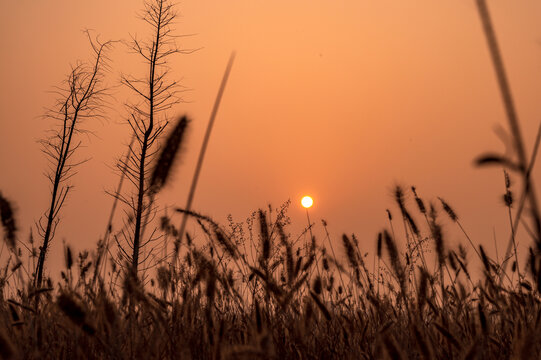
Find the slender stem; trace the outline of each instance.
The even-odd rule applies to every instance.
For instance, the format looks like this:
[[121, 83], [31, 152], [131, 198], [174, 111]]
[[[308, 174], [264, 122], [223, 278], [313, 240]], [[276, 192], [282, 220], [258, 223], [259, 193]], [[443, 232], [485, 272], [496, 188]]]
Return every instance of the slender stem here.
[[534, 223], [534, 228], [537, 239], [536, 240], [538, 251], [541, 250], [541, 218], [535, 193], [534, 187], [529, 175], [528, 168], [528, 161], [523, 139], [520, 128], [518, 119], [502, 59], [495, 33], [491, 20], [487, 5], [485, 0], [476, 0], [477, 4], [494, 67], [496, 74], [502, 97], [509, 124], [513, 137], [519, 164], [518, 164], [523, 176], [524, 186], [524, 192], [530, 203], [532, 219]]
[[[332, 242], [330, 238], [329, 232], [328, 232], [326, 224], [324, 222], [324, 228], [326, 235], [328, 241], [335, 261], [337, 261], [337, 259]], [[343, 290], [344, 292], [345, 290], [345, 285], [344, 281], [342, 277], [342, 273], [339, 269], [338, 272], [341, 283]]]
[[310, 241], [313, 237], [312, 230], [311, 220], [310, 220], [308, 208], [306, 208], [306, 212], [308, 224], [308, 228], [310, 233]]
[[212, 129], [217, 113], [227, 82], [235, 57], [234, 51], [230, 56], [230, 57], [223, 76], [222, 80], [211, 114], [200, 152], [195, 171], [190, 188], [186, 205], [180, 228], [179, 235], [175, 243], [175, 256], [174, 260], [176, 264], [178, 257], [178, 253], [182, 239], [183, 238], [188, 217], [188, 213], [191, 209], [192, 204], [198, 180]]
[[[102, 258], [108, 248], [109, 236], [112, 230], [112, 224], [114, 216], [118, 202], [118, 198], [121, 191], [124, 179], [126, 175], [127, 166], [129, 158], [132, 152], [132, 148], [135, 138], [135, 134], [133, 134], [125, 158], [125, 163], [122, 171], [120, 177], [118, 185], [115, 194], [105, 233], [103, 239], [103, 248], [98, 249], [99, 253], [96, 260], [95, 269], [92, 282], [93, 287], [99, 275], [101, 275], [102, 264], [105, 264], [105, 262], [102, 263]], [[105, 266], [102, 267], [105, 269]]]
[[[308, 225], [310, 236], [310, 244], [314, 238], [313, 239], [312, 228], [312, 224], [310, 219], [309, 214], [308, 208], [306, 208], [306, 213], [307, 217]], [[318, 272], [318, 275], [321, 279], [321, 274], [318, 262], [317, 253], [316, 251], [315, 259], [315, 263], [317, 272]], [[317, 251], [317, 250], [318, 249], [314, 250]]]
[[[523, 192], [516, 212], [513, 224], [512, 235], [516, 236], [517, 230], [521, 220], [522, 211], [523, 211], [527, 196], [526, 192]], [[537, 135], [533, 150], [532, 156], [529, 163], [527, 171], [527, 177], [532, 172], [538, 150], [541, 140], [541, 124], [540, 124]], [[511, 249], [513, 245], [513, 236], [509, 240], [504, 259], [503, 258], [502, 267], [503, 271], [505, 271], [507, 265], [507, 261], [510, 257]]]
[[520, 271], [518, 259], [517, 247], [516, 242], [512, 220], [512, 216], [511, 209], [512, 208], [508, 207], [508, 211], [509, 219], [511, 227], [512, 237], [515, 255], [516, 268], [519, 275], [519, 281], [520, 279]]

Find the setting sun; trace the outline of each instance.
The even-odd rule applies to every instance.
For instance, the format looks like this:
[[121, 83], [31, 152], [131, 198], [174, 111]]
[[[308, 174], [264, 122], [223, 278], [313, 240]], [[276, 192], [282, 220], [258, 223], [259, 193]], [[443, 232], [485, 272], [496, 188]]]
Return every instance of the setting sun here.
[[312, 207], [313, 203], [313, 199], [309, 196], [305, 196], [301, 199], [301, 203], [303, 207], [308, 209], [308, 208]]

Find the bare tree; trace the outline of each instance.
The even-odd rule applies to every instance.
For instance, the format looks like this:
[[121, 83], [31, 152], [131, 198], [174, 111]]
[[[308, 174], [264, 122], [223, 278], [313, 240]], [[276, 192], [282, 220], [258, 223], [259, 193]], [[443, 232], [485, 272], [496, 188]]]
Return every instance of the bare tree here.
[[122, 259], [130, 264], [133, 273], [137, 274], [138, 266], [146, 260], [140, 258], [141, 248], [156, 239], [152, 233], [148, 238], [144, 238], [144, 228], [153, 218], [149, 215], [154, 213], [152, 191], [149, 181], [151, 172], [150, 163], [154, 160], [159, 149], [156, 143], [168, 123], [166, 111], [181, 100], [179, 94], [182, 90], [178, 82], [168, 80], [170, 70], [167, 61], [171, 55], [192, 52], [188, 50], [181, 50], [176, 43], [177, 36], [172, 35], [172, 24], [177, 15], [173, 4], [167, 0], [149, 0], [145, 4], [141, 19], [151, 26], [152, 36], [147, 40], [141, 40], [133, 35], [129, 45], [130, 49], [144, 61], [146, 68], [146, 75], [141, 78], [122, 74], [122, 83], [133, 92], [137, 100], [126, 105], [129, 113], [128, 122], [135, 137], [133, 150], [128, 158], [119, 161], [118, 168], [134, 186], [134, 191], [129, 194], [113, 194], [128, 206], [128, 220], [115, 239], [119, 248], [119, 254]]
[[103, 78], [104, 72], [107, 68], [107, 60], [106, 51], [111, 47], [112, 41], [100, 42], [98, 38], [93, 39], [88, 31], [86, 31], [93, 53], [93, 59], [88, 62], [78, 62], [73, 66], [63, 85], [57, 88], [58, 99], [54, 107], [48, 110], [45, 116], [46, 118], [56, 120], [57, 124], [40, 143], [49, 161], [49, 167], [46, 175], [51, 183], [51, 195], [49, 207], [37, 223], [38, 232], [43, 240], [40, 251], [34, 279], [35, 286], [41, 286], [46, 255], [60, 220], [59, 214], [72, 187], [68, 181], [75, 173], [75, 167], [81, 163], [74, 161], [73, 156], [81, 144], [80, 135], [87, 132], [81, 126], [84, 121], [93, 118], [98, 118], [102, 116], [102, 106], [106, 90], [103, 84]]

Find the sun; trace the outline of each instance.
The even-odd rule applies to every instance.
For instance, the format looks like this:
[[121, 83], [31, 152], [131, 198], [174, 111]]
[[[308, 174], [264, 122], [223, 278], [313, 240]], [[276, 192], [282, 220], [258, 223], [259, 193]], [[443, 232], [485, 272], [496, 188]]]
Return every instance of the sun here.
[[305, 196], [301, 199], [301, 203], [303, 207], [307, 209], [311, 207], [312, 207], [313, 203], [313, 199], [309, 196]]

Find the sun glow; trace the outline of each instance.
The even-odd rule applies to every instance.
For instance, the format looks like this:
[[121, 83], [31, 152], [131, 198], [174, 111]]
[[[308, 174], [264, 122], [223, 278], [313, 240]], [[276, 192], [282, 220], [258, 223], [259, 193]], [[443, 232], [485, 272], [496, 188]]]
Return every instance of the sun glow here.
[[312, 207], [313, 203], [313, 199], [309, 196], [305, 196], [301, 199], [301, 203], [303, 207], [308, 209], [308, 208]]

